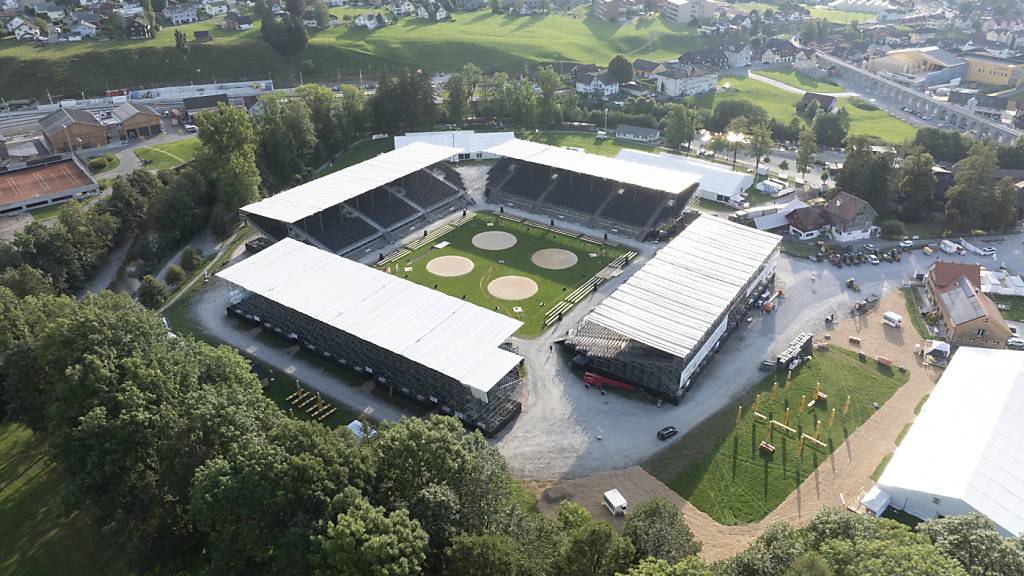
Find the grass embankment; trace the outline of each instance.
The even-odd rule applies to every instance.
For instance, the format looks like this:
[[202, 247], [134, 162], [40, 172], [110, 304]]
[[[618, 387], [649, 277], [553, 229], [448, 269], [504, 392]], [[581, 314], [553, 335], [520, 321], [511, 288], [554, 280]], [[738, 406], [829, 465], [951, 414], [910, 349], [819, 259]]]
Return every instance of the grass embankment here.
[[141, 146], [135, 149], [135, 154], [143, 163], [145, 168], [155, 171], [174, 168], [192, 160], [198, 151], [200, 142], [197, 136], [172, 142], [150, 146]]
[[[907, 381], [908, 375], [880, 365], [870, 358], [862, 362], [853, 351], [834, 348], [828, 351], [817, 351], [812, 361], [801, 366], [793, 373], [792, 383], [777, 390], [774, 401], [769, 397], [773, 382], [784, 383], [787, 375], [781, 373], [764, 378], [742, 402], [744, 406], [742, 419], [736, 426], [736, 406], [723, 408], [688, 434], [685, 440], [671, 445], [644, 464], [645, 468], [717, 522], [733, 525], [757, 521], [772, 511], [873, 413], [872, 403], [884, 404], [898, 388]], [[775, 453], [768, 456], [759, 450], [759, 443], [767, 437], [767, 425], [754, 417], [751, 406], [754, 393], [760, 393], [759, 413], [780, 421], [784, 421], [786, 406], [790, 408], [789, 425], [797, 430], [796, 434], [785, 433], [777, 427], [772, 436]], [[796, 454], [800, 433], [814, 435], [817, 420], [821, 422], [818, 438], [827, 444], [823, 449], [805, 440], [801, 457]], [[807, 402], [813, 395], [815, 384], [819, 382], [828, 399], [803, 410], [798, 408], [802, 396]], [[852, 398], [845, 418], [841, 414], [847, 395]], [[833, 408], [837, 411], [831, 431], [827, 426]]]
[[[494, 215], [481, 213], [471, 220], [384, 268], [417, 283], [520, 320], [524, 322], [517, 335], [523, 337], [534, 337], [542, 332], [547, 311], [588, 280], [613, 260], [627, 251], [621, 249], [605, 247], [604, 255], [599, 245], [562, 234], [554, 233], [527, 224], [509, 221]], [[521, 300], [504, 300], [493, 297], [487, 290], [488, 284], [495, 279], [511, 275], [528, 277], [537, 283], [538, 291], [534, 296]], [[574, 253], [579, 258], [575, 266], [562, 270], [547, 270], [532, 263], [531, 256], [537, 251], [546, 248], [560, 248]], [[456, 277], [439, 277], [427, 271], [426, 266], [431, 260], [441, 256], [460, 256], [470, 259], [475, 266], [468, 274]], [[471, 242], [476, 234], [489, 231], [503, 231], [515, 235], [518, 241], [512, 248], [495, 251], [478, 249]], [[451, 242], [449, 246], [437, 251], [431, 247], [443, 241]], [[523, 313], [515, 313], [515, 307], [520, 307]]]
[[[155, 39], [66, 43], [39, 48], [12, 40], [0, 41], [0, 92], [11, 98], [45, 97], [48, 88], [55, 99], [59, 92], [70, 97], [117, 87], [135, 88], [221, 81], [264, 79], [268, 77], [285, 86], [295, 79], [300, 62], [304, 81], [336, 82], [339, 76], [376, 78], [385, 70], [418, 66], [430, 72], [452, 71], [471, 61], [485, 68], [520, 73], [525, 63], [564, 60], [605, 64], [618, 53], [655, 59], [671, 59], [698, 45], [697, 30], [684, 24], [672, 24], [655, 17], [627, 23], [608, 23], [592, 17], [576, 18], [557, 15], [516, 17], [480, 12], [456, 13], [454, 22], [432, 23], [405, 17], [396, 24], [372, 32], [343, 26], [312, 33], [307, 49], [287, 59], [261, 40], [259, 21], [249, 31], [234, 32], [217, 29], [223, 18], [163, 29]], [[174, 29], [182, 30], [191, 41], [194, 31], [209, 30], [214, 39], [206, 44], [190, 42], [188, 55], [178, 51], [174, 43]], [[367, 10], [332, 10], [343, 18]]]
[[792, 69], [783, 69], [779, 70], [759, 70], [754, 73], [803, 90], [818, 93], [836, 93], [845, 91], [841, 86], [834, 82], [826, 80], [819, 80], [802, 72]]
[[[716, 102], [727, 100], [745, 100], [750, 101], [764, 108], [768, 115], [783, 123], [788, 123], [796, 113], [795, 106], [802, 96], [751, 78], [730, 76], [723, 76], [719, 82], [719, 92], [695, 96], [695, 102], [702, 107], [713, 109]], [[850, 133], [874, 136], [892, 143], [900, 143], [915, 138], [916, 128], [881, 110], [864, 110], [851, 105], [848, 98], [839, 98], [839, 105], [845, 108], [850, 118]], [[728, 84], [729, 90], [722, 90]]]
[[314, 173], [313, 178], [318, 178], [372, 158], [382, 153], [393, 150], [393, 139], [392, 137], [375, 140], [365, 140], [350, 147], [331, 162]]
[[547, 132], [543, 133], [530, 133], [520, 136], [526, 139], [545, 144], [563, 147], [581, 148], [588, 153], [610, 157], [614, 157], [623, 149], [632, 149], [655, 153], [659, 153], [659, 148], [620, 139], [608, 138], [599, 141], [593, 133], [561, 132]]
[[920, 307], [913, 289], [909, 288], [901, 288], [900, 290], [904, 296], [911, 323], [918, 334], [921, 338], [928, 339], [941, 340], [941, 338], [931, 334], [920, 312]]

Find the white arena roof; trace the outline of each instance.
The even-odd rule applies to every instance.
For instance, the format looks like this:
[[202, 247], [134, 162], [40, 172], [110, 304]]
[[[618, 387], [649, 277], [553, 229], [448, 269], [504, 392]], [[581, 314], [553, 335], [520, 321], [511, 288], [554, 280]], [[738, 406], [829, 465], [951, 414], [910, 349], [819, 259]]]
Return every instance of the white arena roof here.
[[398, 149], [417, 142], [422, 142], [462, 149], [462, 152], [474, 153], [484, 151], [491, 147], [515, 138], [514, 132], [477, 132], [470, 130], [452, 131], [416, 132], [394, 137], [394, 147]]
[[699, 177], [700, 183], [699, 188], [716, 196], [722, 196], [738, 201], [742, 199], [747, 189], [754, 184], [754, 175], [734, 171], [720, 165], [707, 161], [666, 153], [655, 154], [631, 149], [623, 149], [616, 155], [617, 159], [690, 173]]
[[[878, 485], [892, 496], [892, 505], [923, 517], [930, 511], [960, 501], [990, 519], [1007, 535], [1024, 534], [1024, 351], [998, 350], [961, 346], [955, 354], [878, 481]], [[933, 495], [941, 500], [937, 503], [932, 500]]]
[[489, 148], [487, 152], [500, 156], [588, 175], [626, 184], [677, 195], [698, 184], [699, 180], [696, 175], [678, 170], [651, 166], [634, 162], [591, 154], [525, 140], [513, 139]]
[[719, 318], [781, 243], [781, 237], [711, 216], [700, 216], [590, 313], [586, 320], [658, 350], [684, 358], [699, 345], [706, 333], [718, 324]]
[[300, 185], [255, 203], [243, 207], [241, 211], [285, 222], [292, 223], [332, 207], [458, 154], [460, 149], [425, 143], [415, 143], [380, 155], [363, 162]]
[[221, 278], [249, 291], [448, 376], [479, 392], [486, 393], [522, 360], [520, 356], [499, 348], [521, 325], [519, 321], [406, 280], [291, 239], [287, 238], [217, 274]]

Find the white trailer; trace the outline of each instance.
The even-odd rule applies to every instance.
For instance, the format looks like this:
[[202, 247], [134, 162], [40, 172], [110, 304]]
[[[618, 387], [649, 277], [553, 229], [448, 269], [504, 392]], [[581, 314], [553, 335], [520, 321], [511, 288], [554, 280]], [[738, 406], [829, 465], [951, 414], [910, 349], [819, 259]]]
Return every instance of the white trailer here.
[[894, 312], [890, 311], [886, 311], [883, 315], [883, 324], [890, 326], [894, 328], [900, 328], [902, 324], [902, 316]]
[[957, 244], [948, 240], [942, 240], [939, 245], [940, 249], [948, 254], [957, 254], [961, 255], [964, 254], [964, 248]]
[[602, 499], [604, 505], [613, 516], [624, 515], [628, 505], [626, 500], [618, 490], [614, 488], [605, 492]]

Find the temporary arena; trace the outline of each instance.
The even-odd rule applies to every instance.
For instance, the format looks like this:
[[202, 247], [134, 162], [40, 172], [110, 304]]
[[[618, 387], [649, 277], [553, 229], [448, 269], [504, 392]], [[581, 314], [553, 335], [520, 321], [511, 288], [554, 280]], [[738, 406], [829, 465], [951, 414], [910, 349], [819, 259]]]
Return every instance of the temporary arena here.
[[300, 344], [304, 349], [336, 364], [375, 379], [380, 385], [451, 415], [489, 435], [495, 434], [522, 409], [516, 398], [522, 359], [507, 341], [522, 322], [291, 239], [285, 239], [217, 274], [231, 285], [228, 313]]
[[417, 142], [301, 185], [242, 208], [242, 215], [267, 237], [277, 240], [291, 237], [340, 255], [346, 255], [396, 241], [430, 221], [462, 206], [466, 203], [465, 188], [461, 175], [445, 161], [459, 154], [460, 149]]
[[488, 152], [501, 158], [490, 171], [488, 179], [488, 198], [493, 202], [509, 204], [528, 212], [568, 219], [593, 228], [608, 229], [621, 234], [642, 237], [661, 222], [678, 217], [700, 184], [698, 177], [688, 172], [619, 159], [605, 157], [524, 140], [512, 139], [490, 148]]
[[0, 166], [0, 215], [10, 215], [40, 207], [95, 195], [99, 192], [99, 187], [87, 169], [71, 154], [55, 156], [31, 161]]
[[638, 386], [673, 403], [681, 399], [731, 332], [741, 324], [748, 311], [773, 285], [781, 237], [711, 216], [699, 216], [640, 269], [585, 317], [565, 338], [563, 343], [577, 352], [576, 365], [584, 370], [629, 385]]

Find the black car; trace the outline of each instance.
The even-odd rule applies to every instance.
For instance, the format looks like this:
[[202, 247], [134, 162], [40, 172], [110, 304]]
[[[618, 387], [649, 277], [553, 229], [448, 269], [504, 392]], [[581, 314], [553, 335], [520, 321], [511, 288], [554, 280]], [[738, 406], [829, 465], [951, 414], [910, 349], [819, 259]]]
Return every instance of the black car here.
[[674, 426], [666, 426], [657, 432], [657, 437], [661, 440], [666, 440], [670, 438], [678, 433], [678, 429]]

